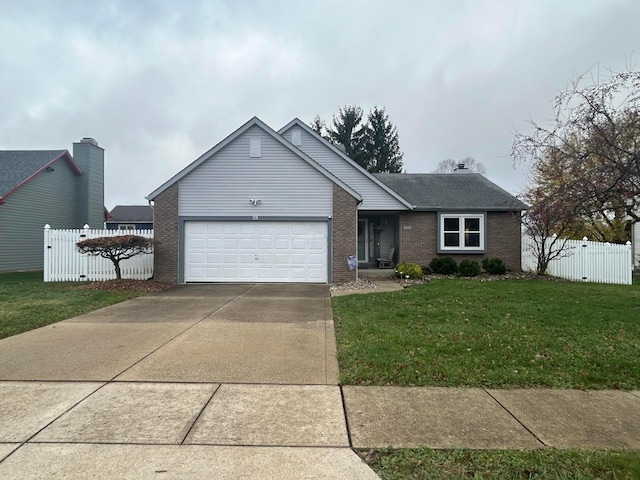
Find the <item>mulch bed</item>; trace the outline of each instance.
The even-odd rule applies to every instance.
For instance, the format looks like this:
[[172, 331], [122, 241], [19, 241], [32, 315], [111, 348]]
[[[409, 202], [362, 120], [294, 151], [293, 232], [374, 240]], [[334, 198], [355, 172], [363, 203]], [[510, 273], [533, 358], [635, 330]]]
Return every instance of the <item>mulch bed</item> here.
[[157, 292], [173, 288], [177, 285], [169, 283], [147, 280], [119, 279], [121, 280], [114, 280], [90, 282], [78, 285], [77, 289], [90, 290], [128, 291], [149, 292]]

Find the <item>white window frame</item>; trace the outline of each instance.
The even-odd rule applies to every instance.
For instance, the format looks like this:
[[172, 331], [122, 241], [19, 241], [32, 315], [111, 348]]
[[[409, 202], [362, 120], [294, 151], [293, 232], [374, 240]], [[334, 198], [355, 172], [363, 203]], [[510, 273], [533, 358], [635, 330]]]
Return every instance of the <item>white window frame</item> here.
[[[486, 213], [439, 213], [438, 218], [438, 253], [486, 253]], [[479, 246], [468, 246], [464, 245], [465, 237], [465, 219], [479, 219], [479, 231], [480, 237]], [[445, 228], [444, 229], [445, 219], [458, 218], [458, 226], [459, 244], [455, 246], [445, 246]], [[451, 233], [451, 231], [447, 231], [446, 233]]]
[[135, 224], [118, 224], [118, 230], [136, 230], [136, 228]]

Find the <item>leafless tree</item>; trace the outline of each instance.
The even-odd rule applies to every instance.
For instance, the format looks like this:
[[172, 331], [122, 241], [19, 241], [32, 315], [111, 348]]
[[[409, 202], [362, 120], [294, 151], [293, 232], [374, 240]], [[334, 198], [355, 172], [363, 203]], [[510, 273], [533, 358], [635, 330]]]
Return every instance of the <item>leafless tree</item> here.
[[459, 169], [460, 165], [464, 164], [464, 168], [474, 173], [486, 174], [486, 169], [482, 163], [477, 161], [471, 157], [466, 157], [461, 160], [457, 161], [453, 159], [446, 159], [439, 162], [434, 172], [435, 173], [452, 173]]

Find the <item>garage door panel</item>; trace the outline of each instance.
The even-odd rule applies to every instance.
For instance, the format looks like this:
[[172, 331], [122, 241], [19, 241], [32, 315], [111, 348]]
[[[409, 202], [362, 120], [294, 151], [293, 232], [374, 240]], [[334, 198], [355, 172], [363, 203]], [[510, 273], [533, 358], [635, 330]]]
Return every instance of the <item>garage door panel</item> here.
[[328, 227], [326, 222], [205, 222], [187, 221], [185, 225], [185, 281], [213, 282], [217, 281], [304, 282], [326, 282], [328, 273]]

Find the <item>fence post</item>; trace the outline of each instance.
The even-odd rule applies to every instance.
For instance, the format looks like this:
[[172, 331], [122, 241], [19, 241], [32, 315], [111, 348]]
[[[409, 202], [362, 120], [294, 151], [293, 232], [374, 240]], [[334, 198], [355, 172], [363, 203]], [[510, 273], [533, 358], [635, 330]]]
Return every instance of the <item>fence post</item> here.
[[43, 256], [44, 254], [43, 277], [43, 281], [46, 282], [50, 281], [50, 252], [51, 248], [50, 243], [50, 228], [51, 228], [49, 224], [45, 224], [44, 229], [44, 249]]
[[[81, 267], [80, 270], [79, 281], [88, 281], [89, 265], [89, 260], [88, 255], [82, 253], [82, 257], [80, 263]], [[84, 240], [89, 238], [89, 233], [90, 227], [87, 223], [83, 227], [82, 233], [80, 235], [81, 238], [80, 241]], [[72, 247], [75, 248], [75, 245]]]
[[[585, 250], [581, 250], [582, 260], [582, 274], [583, 272], [582, 279], [583, 281], [587, 281], [588, 277], [586, 270], [587, 270], [587, 256]], [[588, 239], [585, 235], [582, 239], [582, 245], [583, 249], [587, 247], [588, 245]]]
[[630, 269], [626, 277], [626, 284], [631, 285], [632, 285], [633, 281], [634, 263], [634, 254], [631, 241], [626, 241], [625, 245], [627, 249], [628, 260], [630, 264]]

